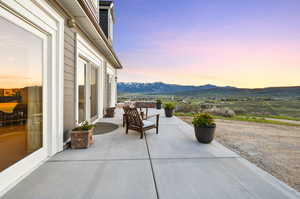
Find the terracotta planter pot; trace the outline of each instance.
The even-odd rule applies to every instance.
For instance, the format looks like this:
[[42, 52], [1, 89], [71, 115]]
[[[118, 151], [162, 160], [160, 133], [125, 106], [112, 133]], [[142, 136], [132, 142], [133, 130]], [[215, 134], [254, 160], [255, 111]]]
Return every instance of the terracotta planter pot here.
[[88, 148], [93, 142], [93, 136], [94, 128], [92, 128], [92, 129], [84, 131], [78, 130], [80, 131], [73, 130], [71, 133], [71, 148], [74, 149], [81, 149]]
[[214, 138], [216, 126], [210, 127], [205, 127], [195, 126], [194, 124], [195, 135], [198, 141], [202, 143], [207, 143], [205, 144], [211, 143]]
[[173, 117], [173, 113], [174, 109], [166, 109], [165, 107], [164, 111], [165, 109], [165, 116], [168, 117]]

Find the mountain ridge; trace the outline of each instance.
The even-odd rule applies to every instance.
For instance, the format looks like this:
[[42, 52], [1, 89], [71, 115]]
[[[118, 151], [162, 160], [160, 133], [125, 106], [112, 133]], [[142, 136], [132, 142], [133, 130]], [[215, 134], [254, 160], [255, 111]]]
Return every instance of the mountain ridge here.
[[244, 96], [251, 95], [260, 96], [258, 95], [269, 96], [300, 96], [300, 86], [292, 86], [276, 87], [256, 88], [252, 89], [248, 88], [240, 88], [229, 86], [220, 86], [209, 84], [197, 86], [189, 85], [169, 84], [161, 82], [146, 83], [130, 82], [119, 82], [118, 85], [118, 92], [121, 94], [131, 93], [150, 94], [169, 94], [181, 96], [199, 96], [206, 95], [204, 96], [210, 95], [208, 96], [217, 95], [240, 95]]

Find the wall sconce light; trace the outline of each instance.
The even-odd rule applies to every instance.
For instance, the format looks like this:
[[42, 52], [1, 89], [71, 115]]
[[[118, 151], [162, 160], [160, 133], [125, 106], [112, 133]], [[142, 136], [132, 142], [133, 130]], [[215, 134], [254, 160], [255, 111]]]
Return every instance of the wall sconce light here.
[[76, 20], [74, 18], [70, 18], [69, 20], [68, 18], [67, 24], [69, 28], [75, 28], [76, 26]]

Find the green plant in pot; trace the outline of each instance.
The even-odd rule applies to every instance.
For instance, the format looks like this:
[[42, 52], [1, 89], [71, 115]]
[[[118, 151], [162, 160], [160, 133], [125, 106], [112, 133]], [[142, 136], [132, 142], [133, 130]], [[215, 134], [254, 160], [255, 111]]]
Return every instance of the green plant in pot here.
[[157, 109], [161, 109], [162, 101], [159, 99], [157, 99], [156, 102], [156, 107]]
[[176, 104], [171, 102], [168, 102], [164, 104], [164, 108], [166, 117], [172, 117], [173, 115], [174, 109], [176, 108]]
[[215, 122], [213, 118], [210, 114], [204, 113], [200, 114], [195, 115], [192, 122], [194, 126], [195, 134], [196, 137], [199, 142], [204, 143], [210, 143], [214, 138], [216, 126]]
[[77, 127], [72, 130], [71, 135], [71, 148], [73, 149], [77, 149], [88, 148], [93, 142], [93, 134], [95, 126], [88, 123], [88, 121], [84, 121]]

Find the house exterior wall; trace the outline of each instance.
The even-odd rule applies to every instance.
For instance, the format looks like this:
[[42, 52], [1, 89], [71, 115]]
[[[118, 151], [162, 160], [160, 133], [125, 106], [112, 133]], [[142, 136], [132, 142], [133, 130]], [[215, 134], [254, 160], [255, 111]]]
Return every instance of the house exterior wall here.
[[[77, 125], [78, 114], [77, 68], [78, 60], [79, 56], [84, 56], [89, 62], [88, 66], [90, 68], [87, 74], [90, 74], [92, 65], [96, 65], [98, 69], [98, 114], [96, 118], [87, 118], [92, 122], [97, 122], [103, 115], [105, 108], [115, 104], [116, 85], [115, 84], [116, 70], [108, 60], [115, 64], [115, 67], [122, 67], [112, 49], [111, 46], [107, 46], [107, 41], [102, 41], [96, 28], [89, 35], [85, 31], [87, 24], [80, 20], [84, 17], [79, 17], [78, 24], [83, 24], [84, 28], [69, 23], [77, 13], [73, 13], [61, 4], [63, 1], [67, 5], [75, 4], [81, 1], [87, 2], [91, 7], [93, 0], [80, 0], [76, 1], [62, 0], [43, 0], [39, 1], [31, 0], [0, 0], [0, 17], [7, 11], [2, 8], [2, 2], [9, 6], [9, 10], [15, 10], [19, 13], [11, 13], [12, 17], [18, 18], [12, 15], [20, 15], [20, 18], [26, 15], [25, 23], [29, 21], [28, 25], [45, 35], [45, 54], [48, 62], [44, 64], [46, 68], [43, 71], [43, 78], [45, 78], [45, 90], [44, 95], [46, 100], [43, 104], [43, 110], [47, 114], [43, 115], [45, 122], [43, 125], [45, 132], [43, 136], [43, 141], [45, 145], [38, 154], [33, 154], [25, 158], [3, 172], [0, 171], [0, 196], [50, 157], [61, 151], [70, 138], [69, 132]], [[107, 92], [107, 73], [111, 78], [111, 89]], [[93, 14], [99, 17], [98, 9], [94, 8]], [[93, 40], [98, 35], [98, 43]], [[91, 24], [90, 28], [95, 28]], [[87, 114], [91, 113], [90, 109]]]
[[[61, 13], [64, 18], [65, 22], [64, 31], [64, 109], [63, 113], [64, 115], [64, 123], [63, 127], [64, 135], [64, 143], [66, 144], [70, 139], [70, 132], [77, 124], [77, 117], [76, 113], [77, 103], [76, 94], [77, 90], [76, 85], [76, 72], [77, 68], [76, 65], [78, 57], [78, 49], [77, 44], [76, 35], [86, 42], [90, 49], [95, 51], [102, 63], [100, 64], [98, 80], [99, 81], [98, 104], [99, 109], [98, 112], [99, 114], [98, 119], [102, 117], [105, 113], [105, 108], [112, 106], [116, 103], [115, 96], [116, 90], [114, 68], [109, 64], [106, 58], [93, 44], [85, 34], [85, 33], [80, 30], [76, 28], [70, 28], [67, 22], [69, 17], [62, 13]], [[109, 85], [107, 85], [107, 66], [109, 69], [109, 74], [113, 80], [112, 84], [109, 91], [108, 90]], [[60, 9], [56, 5], [52, 5], [58, 10]], [[91, 120], [91, 122], [95, 122], [98, 120]], [[89, 114], [90, 112], [86, 113]]]
[[64, 39], [64, 142], [67, 142], [70, 136], [69, 135], [69, 130], [75, 127], [75, 120], [76, 122], [75, 115], [75, 75], [76, 77], [75, 56], [75, 35], [74, 31], [65, 24]]

